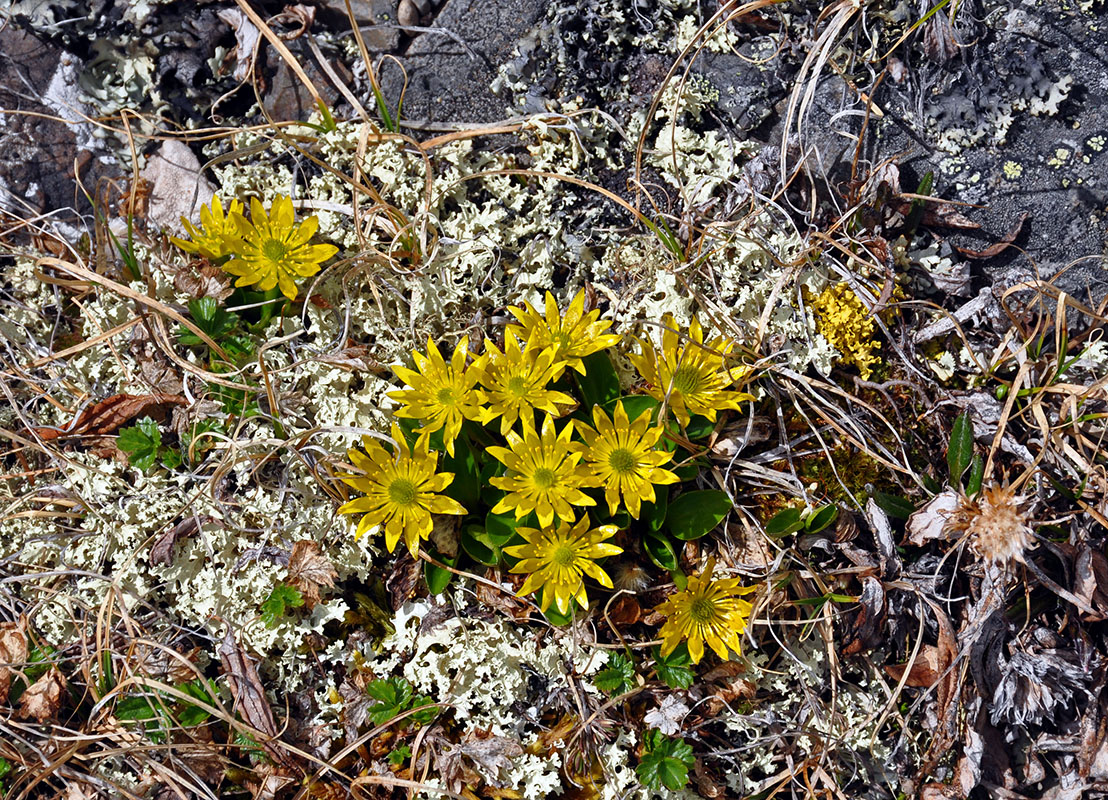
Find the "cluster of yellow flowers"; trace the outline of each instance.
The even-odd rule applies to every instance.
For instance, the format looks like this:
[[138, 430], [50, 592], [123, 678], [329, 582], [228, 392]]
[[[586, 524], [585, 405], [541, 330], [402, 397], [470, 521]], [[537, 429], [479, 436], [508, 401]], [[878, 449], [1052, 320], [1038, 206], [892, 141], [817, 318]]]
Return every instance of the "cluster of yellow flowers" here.
[[220, 265], [227, 272], [238, 277], [236, 287], [256, 285], [263, 292], [277, 287], [285, 297], [293, 301], [298, 294], [295, 278], [310, 277], [318, 272], [322, 263], [337, 253], [338, 248], [333, 245], [310, 245], [320, 222], [312, 215], [297, 225], [290, 196], [277, 196], [268, 213], [257, 198], [251, 198], [251, 212], [249, 221], [243, 214], [244, 206], [240, 200], [231, 200], [226, 213], [218, 195], [213, 195], [210, 205], [200, 209], [201, 228], [197, 229], [183, 216], [181, 221], [191, 241], [170, 237], [171, 241], [180, 248]]
[[[615, 524], [592, 525], [587, 509], [598, 504], [585, 490], [600, 488], [612, 516], [621, 508], [638, 520], [643, 504], [657, 502], [655, 487], [678, 483], [678, 475], [665, 468], [673, 454], [658, 447], [665, 433], [649, 408], [632, 419], [620, 399], [610, 413], [598, 404], [590, 408], [592, 423], [566, 417], [580, 405], [572, 395], [553, 386], [569, 369], [586, 376], [585, 359], [620, 342], [596, 310], [585, 312], [584, 292], [578, 292], [563, 314], [548, 292], [543, 316], [529, 304], [509, 309], [517, 321], [506, 329], [503, 348], [486, 339], [482, 355], [472, 355], [464, 338], [447, 359], [429, 339], [426, 353], [413, 352], [414, 368], [393, 367], [407, 388], [389, 394], [400, 404], [396, 418], [418, 420], [416, 444], [409, 447], [398, 424], [391, 427], [395, 448], [391, 455], [375, 439], [364, 437], [365, 453], [352, 448], [349, 459], [361, 474], [346, 474], [341, 479], [363, 494], [339, 507], [342, 514], [363, 514], [356, 529], [359, 536], [374, 527], [382, 527], [390, 553], [402, 537], [413, 558], [433, 528], [432, 514], [468, 514], [462, 505], [443, 493], [455, 478], [451, 472], [437, 472], [438, 454], [430, 449], [430, 435], [440, 433], [444, 450], [452, 457], [466, 421], [500, 432], [505, 445], [484, 444], [484, 452], [503, 466], [503, 474], [487, 482], [504, 493], [491, 509], [491, 514], [512, 514], [518, 522], [533, 514], [539, 526], [514, 529], [524, 543], [504, 547], [505, 554], [520, 559], [510, 571], [528, 575], [518, 594], [542, 593], [539, 605], [545, 613], [552, 603], [565, 616], [574, 602], [587, 609], [586, 575], [611, 590], [613, 581], [595, 561], [624, 552], [609, 540], [619, 531]], [[672, 317], [665, 317], [661, 353], [649, 340], [641, 340], [633, 361], [646, 382], [646, 391], [686, 426], [694, 413], [714, 420], [719, 410], [736, 409], [752, 395], [727, 389], [747, 373], [723, 365], [735, 345], [719, 336], [705, 344], [701, 326], [696, 320], [682, 337]], [[712, 582], [710, 568], [666, 602], [673, 625], [662, 631], [667, 655], [682, 638], [689, 638], [691, 655], [699, 662], [706, 641], [718, 652], [736, 649], [749, 607], [727, 581]]]
[[857, 367], [863, 379], [868, 379], [877, 361], [876, 351], [880, 345], [874, 338], [875, 324], [865, 305], [845, 283], [831, 284], [810, 302], [810, 307], [817, 318], [817, 329], [840, 354], [843, 362]]

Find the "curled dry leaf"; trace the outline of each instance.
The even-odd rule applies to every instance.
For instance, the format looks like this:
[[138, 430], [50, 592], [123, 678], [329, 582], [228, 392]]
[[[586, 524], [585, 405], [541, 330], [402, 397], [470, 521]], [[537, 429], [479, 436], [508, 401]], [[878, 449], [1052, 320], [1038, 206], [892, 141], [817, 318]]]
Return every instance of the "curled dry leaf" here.
[[26, 619], [22, 617], [19, 621], [0, 624], [0, 704], [6, 704], [8, 700], [12, 678], [16, 675], [22, 666], [26, 664], [28, 655], [28, 646], [26, 632]]
[[522, 755], [524, 751], [518, 741], [495, 735], [488, 731], [480, 729], [470, 729], [463, 737], [461, 743], [448, 747], [437, 758], [437, 766], [444, 781], [452, 791], [459, 792], [465, 788], [473, 788], [482, 780], [495, 787], [501, 788], [505, 785], [500, 778], [500, 771], [511, 767], [513, 759]]
[[863, 581], [863, 590], [860, 598], [860, 608], [851, 628], [845, 632], [841, 654], [848, 656], [855, 655], [862, 651], [876, 646], [883, 640], [886, 614], [886, 594], [882, 583], [873, 576], [866, 576]]
[[334, 586], [337, 573], [331, 562], [324, 554], [320, 543], [310, 540], [299, 540], [293, 546], [288, 565], [288, 582], [300, 592], [309, 610], [315, 606], [321, 598], [320, 588], [324, 586], [330, 588]]
[[35, 434], [45, 442], [65, 437], [81, 435], [100, 436], [113, 433], [137, 417], [149, 416], [155, 419], [163, 419], [171, 406], [184, 406], [188, 403], [184, 396], [169, 394], [157, 393], [148, 395], [117, 394], [89, 406], [83, 410], [66, 429], [44, 428], [35, 428]]
[[61, 701], [67, 685], [67, 681], [61, 672], [56, 667], [52, 667], [37, 680], [20, 696], [18, 716], [25, 719], [32, 719], [41, 723], [56, 717], [61, 705]]
[[227, 678], [235, 707], [247, 723], [264, 735], [262, 744], [267, 754], [279, 764], [295, 766], [296, 762], [289, 751], [275, 743], [279, 731], [254, 662], [236, 641], [232, 632], [228, 631], [218, 649], [222, 667]]
[[951, 538], [948, 523], [951, 516], [959, 504], [958, 494], [951, 490], [946, 490], [933, 498], [921, 508], [910, 516], [906, 524], [907, 542], [918, 547], [924, 546], [927, 541], [936, 540], [947, 540]]
[[922, 645], [917, 659], [903, 664], [885, 665], [885, 672], [895, 681], [900, 681], [907, 674], [904, 685], [917, 688], [930, 688], [939, 680], [946, 668], [941, 662], [941, 656], [939, 648], [933, 645]]
[[149, 559], [151, 564], [168, 566], [172, 564], [174, 548], [178, 542], [188, 539], [199, 532], [202, 520], [199, 516], [193, 515], [178, 522], [158, 539], [151, 548]]

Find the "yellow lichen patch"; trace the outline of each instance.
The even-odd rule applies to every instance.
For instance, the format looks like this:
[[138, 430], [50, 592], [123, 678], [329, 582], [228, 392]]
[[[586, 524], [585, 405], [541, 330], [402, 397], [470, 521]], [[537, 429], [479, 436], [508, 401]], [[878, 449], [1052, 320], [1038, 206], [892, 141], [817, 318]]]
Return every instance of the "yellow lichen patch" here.
[[1010, 160], [1003, 165], [1003, 170], [1006, 178], [1010, 180], [1016, 180], [1021, 177], [1023, 170], [1023, 166], [1017, 162]]
[[858, 367], [862, 378], [868, 379], [878, 359], [874, 352], [880, 345], [874, 340], [875, 324], [867, 308], [852, 290], [846, 284], [833, 284], [824, 290], [809, 304], [817, 319], [817, 330], [829, 343], [839, 351], [841, 362]]

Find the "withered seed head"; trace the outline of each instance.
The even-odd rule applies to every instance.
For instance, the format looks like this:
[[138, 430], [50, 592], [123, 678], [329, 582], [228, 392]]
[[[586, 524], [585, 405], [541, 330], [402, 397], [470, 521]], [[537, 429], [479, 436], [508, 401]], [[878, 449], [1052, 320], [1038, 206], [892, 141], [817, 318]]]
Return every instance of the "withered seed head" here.
[[982, 489], [975, 498], [963, 497], [947, 523], [947, 529], [951, 532], [968, 535], [970, 547], [982, 558], [993, 563], [1006, 564], [1014, 561], [1023, 562], [1025, 552], [1033, 544], [1033, 533], [1030, 526], [1027, 506], [1029, 498], [1018, 494], [1008, 485], [993, 484]]

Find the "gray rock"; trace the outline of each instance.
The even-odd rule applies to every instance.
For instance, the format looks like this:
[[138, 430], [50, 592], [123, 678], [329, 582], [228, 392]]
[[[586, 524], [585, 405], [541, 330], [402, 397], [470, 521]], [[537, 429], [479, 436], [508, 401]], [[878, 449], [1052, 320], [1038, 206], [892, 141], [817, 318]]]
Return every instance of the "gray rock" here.
[[[495, 95], [489, 86], [496, 76], [498, 66], [511, 58], [516, 42], [538, 22], [546, 10], [546, 4], [540, 0], [447, 0], [434, 22], [433, 28], [444, 29], [444, 33], [430, 32], [419, 34], [400, 61], [407, 73], [408, 84], [404, 100], [403, 117], [410, 120], [465, 122], [482, 122], [503, 118], [508, 100]], [[394, 108], [401, 91], [404, 78], [393, 64], [382, 71], [381, 82], [390, 106]]]

